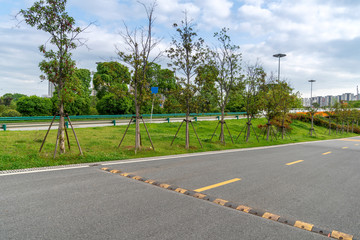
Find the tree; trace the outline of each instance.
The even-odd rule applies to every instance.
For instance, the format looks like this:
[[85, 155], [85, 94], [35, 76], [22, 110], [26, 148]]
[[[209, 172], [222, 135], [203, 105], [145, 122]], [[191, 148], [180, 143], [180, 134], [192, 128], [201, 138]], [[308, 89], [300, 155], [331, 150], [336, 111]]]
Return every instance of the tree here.
[[[261, 86], [264, 84], [266, 75], [261, 65], [258, 62], [253, 65], [248, 65], [246, 69], [246, 74], [244, 83], [245, 87], [244, 92], [244, 98], [247, 121], [246, 125], [244, 127], [246, 135], [245, 140], [247, 143], [251, 134], [251, 127], [257, 137], [256, 133], [253, 127], [251, 122], [256, 116], [259, 112], [261, 108]], [[237, 138], [242, 134], [243, 129], [239, 134]]]
[[280, 106], [282, 102], [282, 99], [284, 92], [282, 91], [283, 85], [279, 80], [275, 80], [271, 74], [269, 81], [266, 84], [265, 81], [261, 87], [261, 107], [264, 112], [265, 117], [267, 120], [266, 129], [265, 127], [266, 137], [267, 142], [271, 133], [275, 136], [275, 134], [271, 121], [276, 117], [280, 115]]
[[[225, 143], [224, 134], [224, 125], [227, 126], [224, 120], [225, 113], [225, 109], [228, 102], [230, 93], [238, 84], [242, 82], [243, 78], [241, 71], [241, 61], [242, 55], [239, 51], [240, 47], [232, 43], [229, 35], [228, 34], [228, 28], [223, 28], [220, 32], [216, 32], [213, 36], [217, 38], [219, 45], [218, 49], [211, 51], [211, 55], [213, 56], [212, 61], [214, 65], [218, 72], [215, 82], [217, 91], [218, 99], [218, 104], [221, 110], [221, 119], [219, 123], [221, 123], [220, 140], [223, 144]], [[228, 130], [232, 141], [231, 133], [228, 128]]]
[[[91, 77], [91, 72], [87, 69], [75, 69], [74, 73], [72, 77], [76, 79], [72, 80], [77, 83], [76, 91], [72, 98], [68, 101], [64, 103], [64, 111], [70, 115], [88, 115], [90, 111], [91, 99], [91, 95], [90, 97], [91, 91], [90, 87]], [[59, 105], [59, 98], [56, 92], [52, 98], [54, 108], [53, 113], [56, 113]]]
[[186, 114], [186, 120], [185, 118], [186, 125], [185, 148], [189, 150], [189, 126], [190, 106], [194, 96], [198, 89], [192, 82], [192, 80], [196, 73], [196, 69], [203, 64], [205, 55], [204, 40], [198, 37], [194, 29], [194, 24], [188, 19], [186, 10], [184, 15], [184, 20], [181, 21], [181, 25], [174, 23], [173, 26], [178, 34], [178, 38], [173, 37], [172, 41], [172, 45], [166, 52], [171, 61], [168, 67], [172, 67], [181, 73], [180, 74], [185, 76], [178, 79], [179, 83], [182, 87], [178, 89], [183, 91], [179, 94], [178, 94], [180, 102], [184, 102], [184, 106]]
[[97, 71], [94, 75], [93, 81], [94, 85], [94, 89], [96, 90], [97, 94], [97, 98], [100, 99], [104, 96], [110, 93], [123, 96], [128, 93], [128, 89], [127, 85], [130, 83], [131, 79], [129, 68], [117, 62], [104, 62], [102, 63], [97, 63]]
[[17, 108], [16, 110], [24, 116], [47, 116], [51, 115], [52, 111], [52, 103], [50, 99], [48, 98], [42, 98], [37, 96], [33, 96], [27, 97], [29, 96], [25, 96], [20, 98], [17, 102]]
[[218, 71], [214, 65], [207, 65], [201, 66], [196, 69], [196, 74], [195, 83], [198, 87], [198, 93], [196, 97], [195, 95], [196, 106], [198, 106], [198, 112], [202, 113], [217, 112], [218, 110], [218, 94], [215, 83], [216, 79], [218, 75]]
[[281, 90], [282, 91], [281, 98], [280, 108], [281, 124], [281, 136], [283, 140], [286, 133], [286, 130], [285, 121], [291, 108], [296, 108], [301, 105], [301, 100], [299, 92], [295, 93], [292, 93], [293, 90], [286, 81], [281, 81], [280, 84], [282, 85]]
[[[140, 131], [141, 108], [143, 104], [147, 102], [151, 97], [149, 86], [149, 80], [147, 76], [149, 69], [149, 64], [157, 59], [159, 55], [158, 55], [150, 62], [150, 54], [159, 43], [159, 41], [154, 39], [152, 30], [155, 19], [153, 15], [156, 7], [156, 2], [154, 2], [148, 6], [142, 3], [147, 15], [147, 22], [148, 24], [146, 28], [137, 28], [131, 32], [125, 23], [125, 33], [121, 33], [121, 35], [127, 48], [126, 51], [122, 51], [117, 48], [120, 60], [128, 65], [132, 68], [132, 75], [130, 83], [133, 95], [136, 118], [135, 129], [135, 153], [141, 148]], [[152, 144], [150, 136], [148, 134], [151, 144]], [[143, 121], [145, 128], [147, 127]], [[120, 146], [122, 141], [121, 141], [119, 145]], [[124, 135], [125, 137], [126, 131]]]
[[309, 116], [310, 114], [311, 120], [311, 127], [309, 131], [310, 136], [312, 137], [313, 135], [314, 132], [316, 136], [316, 133], [313, 125], [314, 119], [315, 114], [319, 111], [318, 110], [320, 107], [318, 103], [312, 103], [312, 106], [307, 108], [308, 112]]
[[[64, 118], [65, 114], [64, 109], [64, 104], [70, 100], [76, 93], [77, 87], [75, 79], [73, 76], [75, 69], [75, 62], [72, 58], [71, 51], [75, 49], [80, 45], [84, 45], [84, 40], [79, 38], [79, 34], [86, 30], [75, 26], [75, 19], [66, 13], [66, 0], [39, 0], [33, 4], [29, 9], [19, 11], [19, 15], [23, 16], [25, 22], [32, 27], [50, 34], [49, 41], [39, 47], [40, 52], [43, 53], [45, 59], [39, 65], [40, 69], [44, 74], [39, 77], [43, 80], [47, 80], [55, 84], [57, 88], [57, 92], [59, 99], [59, 107], [58, 109], [60, 117], [58, 132], [58, 136], [56, 143], [60, 140], [60, 154], [65, 153], [65, 125]], [[46, 46], [48, 42], [52, 45], [53, 47]]]

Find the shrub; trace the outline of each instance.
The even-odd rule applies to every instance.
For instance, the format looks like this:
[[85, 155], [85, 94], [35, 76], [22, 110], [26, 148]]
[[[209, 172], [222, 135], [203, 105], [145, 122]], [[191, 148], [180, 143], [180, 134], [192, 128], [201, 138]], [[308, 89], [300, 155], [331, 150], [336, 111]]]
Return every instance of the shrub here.
[[46, 116], [51, 115], [52, 111], [52, 101], [48, 98], [42, 98], [37, 96], [33, 96], [27, 97], [29, 96], [24, 96], [19, 99], [16, 104], [17, 105], [17, 109], [16, 110], [22, 114], [24, 116]]
[[4, 110], [1, 114], [0, 116], [3, 117], [19, 117], [22, 115], [19, 112], [13, 109], [6, 109], [8, 110]]

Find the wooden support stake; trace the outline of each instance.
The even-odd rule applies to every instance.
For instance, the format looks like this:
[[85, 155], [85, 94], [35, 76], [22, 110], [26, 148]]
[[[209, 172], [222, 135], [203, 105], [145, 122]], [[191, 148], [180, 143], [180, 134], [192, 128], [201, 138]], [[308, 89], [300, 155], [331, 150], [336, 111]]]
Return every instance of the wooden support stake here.
[[133, 121], [133, 116], [130, 120], [125, 132], [118, 146], [118, 149], [120, 147], [124, 139], [129, 127], [130, 126], [132, 121]]
[[73, 126], [71, 121], [67, 113], [66, 116], [68, 120], [68, 123], [69, 121], [71, 127], [77, 143], [80, 153], [80, 155], [83, 155], [83, 153], [81, 149], [80, 144], [79, 142]]
[[50, 125], [46, 134], [44, 138], [41, 146], [39, 151], [40, 153], [42, 149], [47, 137], [50, 130], [55, 119], [57, 115], [58, 114], [55, 114]]
[[173, 143], [178, 133], [181, 128], [181, 127], [184, 122], [185, 121], [187, 120], [183, 120], [178, 129], [178, 130], [175, 135], [170, 146], [172, 146]]
[[191, 120], [190, 121], [190, 122], [192, 126], [196, 136], [198, 140], [201, 147], [202, 148], [203, 148], [202, 144], [198, 136], [193, 124]]
[[147, 132], [150, 142], [152, 146], [153, 150], [155, 150], [153, 144], [153, 143], [150, 136], [149, 132], [145, 123], [142, 117], [141, 118], [141, 119]]

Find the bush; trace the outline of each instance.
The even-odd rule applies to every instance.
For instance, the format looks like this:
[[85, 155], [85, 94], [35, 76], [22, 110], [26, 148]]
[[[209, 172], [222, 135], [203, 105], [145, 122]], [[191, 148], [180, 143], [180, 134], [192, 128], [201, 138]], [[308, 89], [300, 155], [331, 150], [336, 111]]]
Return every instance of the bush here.
[[[311, 117], [308, 115], [297, 113], [299, 114], [289, 114], [290, 118], [294, 120], [298, 120], [309, 123], [310, 121], [311, 123]], [[329, 122], [319, 117], [315, 116], [314, 119], [314, 124], [317, 126], [319, 126], [327, 128], [329, 127]], [[331, 129], [340, 129], [343, 127], [333, 122], [331, 124]], [[360, 134], [360, 128], [358, 127], [354, 127], [354, 133]]]
[[19, 99], [16, 104], [17, 105], [17, 109], [16, 110], [22, 114], [24, 116], [45, 116], [52, 115], [52, 101], [48, 98], [42, 98], [37, 96], [33, 96], [27, 97], [29, 96], [24, 96]]
[[8, 110], [4, 110], [1, 114], [0, 116], [3, 117], [19, 117], [22, 115], [19, 112], [13, 109], [6, 109]]
[[131, 108], [133, 104], [133, 101], [128, 97], [123, 97], [119, 98], [113, 94], [107, 94], [99, 100], [96, 106], [97, 111], [102, 115], [111, 115], [126, 114], [130, 114], [131, 112]]

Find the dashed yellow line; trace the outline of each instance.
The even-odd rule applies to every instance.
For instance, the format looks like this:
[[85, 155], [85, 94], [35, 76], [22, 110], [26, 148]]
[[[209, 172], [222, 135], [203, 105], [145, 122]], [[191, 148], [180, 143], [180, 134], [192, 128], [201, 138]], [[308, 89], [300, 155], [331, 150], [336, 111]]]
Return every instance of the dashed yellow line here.
[[342, 149], [346, 149], [350, 147], [348, 147], [342, 147]]
[[286, 163], [286, 165], [290, 166], [291, 165], [305, 161], [303, 160], [297, 160], [299, 161], [289, 162], [291, 163]]
[[330, 151], [328, 152], [322, 153], [322, 155], [327, 155], [333, 153]]
[[193, 190], [196, 192], [200, 192], [214, 188], [221, 186], [241, 180], [240, 178], [235, 178], [233, 179], [219, 183], [215, 184], [205, 187]]

